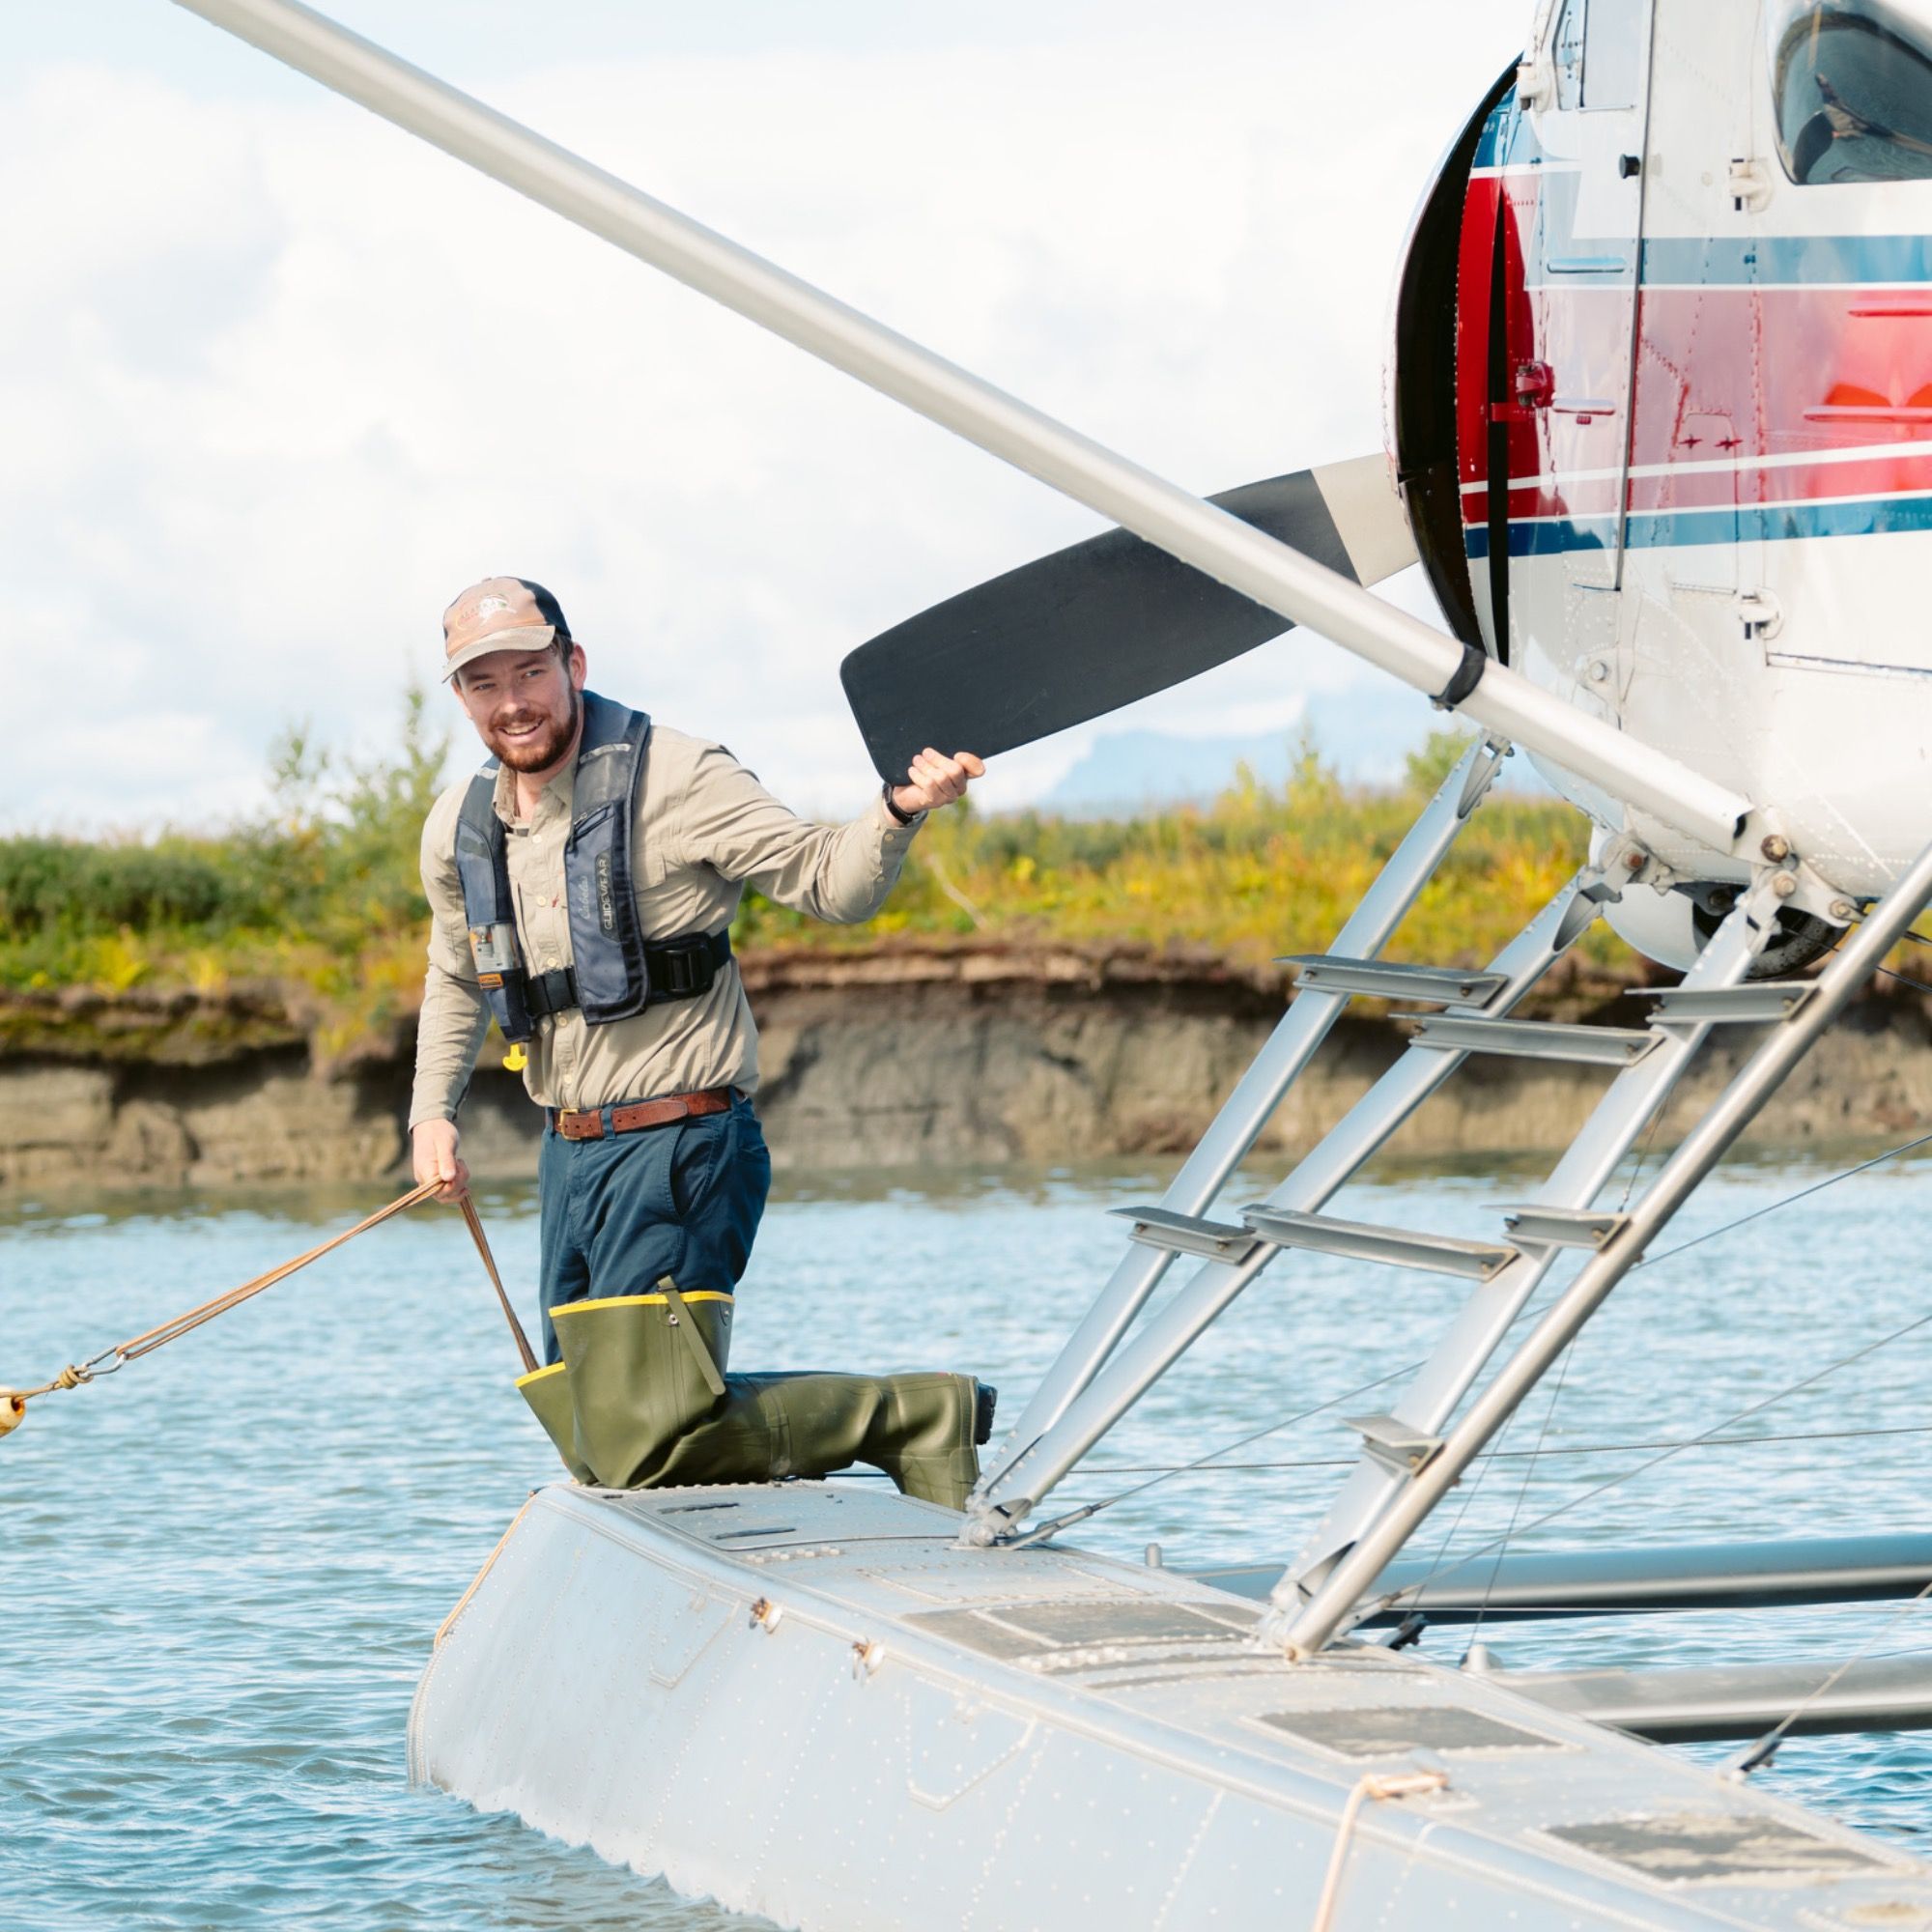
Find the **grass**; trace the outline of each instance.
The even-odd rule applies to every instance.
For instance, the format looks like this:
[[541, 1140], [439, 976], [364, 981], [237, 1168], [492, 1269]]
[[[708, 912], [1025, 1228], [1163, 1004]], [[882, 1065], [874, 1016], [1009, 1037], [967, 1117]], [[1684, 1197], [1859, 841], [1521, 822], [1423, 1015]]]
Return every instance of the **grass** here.
[[[295, 731], [272, 750], [270, 809], [225, 833], [84, 841], [52, 838], [0, 839], [0, 990], [123, 995], [277, 990], [326, 1062], [391, 1042], [417, 1004], [427, 912], [416, 874], [419, 835], [448, 745], [429, 731], [421, 694], [411, 695], [397, 753], [375, 764], [334, 763]], [[865, 949], [884, 941], [1113, 949], [1181, 944], [1251, 967], [1287, 952], [1323, 951], [1462, 746], [1444, 732], [1412, 759], [1406, 784], [1382, 793], [1346, 789], [1308, 746], [1279, 788], [1243, 770], [1212, 805], [1103, 821], [1062, 819], [1035, 812], [990, 817], [957, 807], [929, 821], [884, 913], [865, 927], [830, 927], [749, 894], [735, 934], [740, 949]], [[1484, 961], [1553, 895], [1582, 857], [1587, 829], [1579, 813], [1550, 800], [1499, 795], [1478, 812], [1403, 926], [1389, 956], [1452, 965]], [[1601, 924], [1580, 945], [1588, 962], [1616, 973], [1633, 962]]]
[[[1247, 966], [1327, 947], [1464, 744], [1461, 738], [1442, 733], [1410, 761], [1409, 782], [1387, 792], [1346, 788], [1306, 746], [1283, 786], [1264, 785], [1243, 767], [1213, 804], [1113, 820], [1069, 820], [1030, 811], [988, 818], [953, 809], [930, 819], [885, 911], [865, 929], [832, 930], [763, 901], [748, 902], [743, 930], [747, 944], [849, 947], [874, 944], [881, 934], [1105, 947], [1186, 945]], [[1474, 964], [1491, 956], [1567, 879], [1583, 856], [1588, 827], [1574, 810], [1548, 799], [1501, 795], [1480, 810], [1405, 923], [1389, 956], [1445, 964]], [[1629, 956], [1601, 926], [1582, 943], [1593, 962], [1611, 968]]]

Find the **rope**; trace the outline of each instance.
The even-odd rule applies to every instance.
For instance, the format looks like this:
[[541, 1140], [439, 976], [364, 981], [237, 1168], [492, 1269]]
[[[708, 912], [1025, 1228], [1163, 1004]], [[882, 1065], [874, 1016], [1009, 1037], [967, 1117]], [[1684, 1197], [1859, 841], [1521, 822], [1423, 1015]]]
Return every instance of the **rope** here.
[[426, 1199], [441, 1185], [440, 1179], [425, 1182], [319, 1246], [113, 1348], [109, 1352], [120, 1364], [138, 1359], [213, 1320], [284, 1279], [359, 1235]]
[[524, 1329], [506, 1293], [472, 1199], [467, 1191], [459, 1198], [459, 1205], [497, 1297], [518, 1348], [526, 1375], [534, 1372], [539, 1365]]
[[[40, 1386], [18, 1390], [0, 1389], [0, 1436], [20, 1424], [27, 1402], [59, 1391], [76, 1388], [112, 1373], [205, 1324], [392, 1217], [423, 1203], [443, 1186], [438, 1178], [422, 1183], [349, 1228], [299, 1256], [81, 1362], [66, 1366]], [[472, 1202], [466, 1193], [459, 1204], [514, 1334], [527, 1373], [538, 1365], [506, 1293]]]
[[1323, 1885], [1310, 1932], [1330, 1932], [1336, 1905], [1357, 1819], [1366, 1800], [1384, 1802], [1428, 1794], [1445, 1788], [1451, 1780], [1446, 1771], [1433, 1769], [1390, 1774], [1365, 1774], [1351, 1789], [1344, 1805]]

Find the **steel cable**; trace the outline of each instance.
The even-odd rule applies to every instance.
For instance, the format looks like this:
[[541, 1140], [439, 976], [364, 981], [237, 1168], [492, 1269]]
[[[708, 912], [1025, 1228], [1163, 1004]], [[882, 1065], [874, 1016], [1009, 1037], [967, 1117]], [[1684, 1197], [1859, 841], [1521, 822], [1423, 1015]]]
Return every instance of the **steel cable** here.
[[[1651, 1450], [1747, 1447], [1780, 1443], [1845, 1440], [1932, 1435], [1932, 1425], [1900, 1425], [1841, 1430], [1769, 1433], [1732, 1437], [1719, 1435], [1670, 1440], [1638, 1440], [1608, 1443], [1547, 1446], [1541, 1449], [1490, 1451], [1481, 1461], [1493, 1462], [1634, 1453]], [[1350, 1455], [1320, 1458], [1285, 1459], [1251, 1463], [1118, 1465], [1094, 1464], [1087, 1473], [1115, 1475], [1158, 1473], [1254, 1473], [1352, 1467], [1358, 1459]]]
[[1828, 1675], [1774, 1726], [1734, 1758], [1728, 1768], [1742, 1776], [1769, 1762], [1786, 1733], [1814, 1702], [1827, 1693], [1854, 1665], [1866, 1657], [1899, 1623], [1932, 1597], [1932, 1581], [1900, 1606], [1856, 1650], [1830, 1671]]
[[[1662, 1464], [1688, 1449], [1704, 1445], [1722, 1431], [1760, 1412], [1917, 1331], [1932, 1323], [1930, 1312], [1833, 1361], [1740, 1411], [1698, 1435], [1667, 1448], [1664, 1452], [1573, 1497], [1520, 1526], [1524, 1532], [1533, 1531], [1587, 1502]], [[1463, 1554], [1449, 1567], [1452, 1572], [1481, 1558], [1509, 1541], [1506, 1534]], [[1406, 1590], [1385, 1601], [1399, 1603]]]

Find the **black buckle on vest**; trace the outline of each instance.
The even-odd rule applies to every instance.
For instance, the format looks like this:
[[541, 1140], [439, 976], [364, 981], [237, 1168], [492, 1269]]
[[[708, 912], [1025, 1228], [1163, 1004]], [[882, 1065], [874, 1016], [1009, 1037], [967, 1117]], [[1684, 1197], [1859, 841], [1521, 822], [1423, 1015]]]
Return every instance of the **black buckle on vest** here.
[[574, 975], [570, 968], [561, 968], [539, 975], [528, 975], [526, 985], [526, 1003], [532, 1017], [548, 1017], [576, 1008], [579, 1004]]
[[688, 940], [644, 949], [652, 998], [678, 999], [700, 996], [711, 988], [723, 964], [730, 955], [729, 931], [695, 936]]
[[[732, 952], [728, 929], [643, 950], [652, 1001], [698, 997], [709, 991]], [[581, 1007], [573, 969], [567, 967], [526, 977], [525, 1003], [532, 1018], [552, 1017]]]

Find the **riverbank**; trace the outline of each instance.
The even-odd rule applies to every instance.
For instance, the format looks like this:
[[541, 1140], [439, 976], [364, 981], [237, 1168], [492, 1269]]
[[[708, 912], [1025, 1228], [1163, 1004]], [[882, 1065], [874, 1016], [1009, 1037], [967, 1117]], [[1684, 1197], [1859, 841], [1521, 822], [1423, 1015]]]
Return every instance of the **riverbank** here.
[[[1175, 950], [954, 944], [750, 952], [742, 965], [763, 1039], [762, 1112], [778, 1164], [794, 1170], [901, 1169], [1014, 1161], [1047, 1163], [1180, 1151], [1192, 1144], [1282, 1014], [1289, 987], [1280, 968]], [[330, 1051], [298, 992], [267, 981], [211, 989], [0, 992], [0, 1188], [12, 1193], [374, 1179], [401, 1172], [414, 1015], [402, 1009], [348, 1051]], [[1932, 1118], [1932, 1002], [1883, 980], [1842, 1020], [1752, 1130], [1758, 1145], [1786, 1147], [1869, 1136], [1903, 1137]], [[1392, 1151], [1418, 1157], [1500, 1154], [1557, 1147], [1575, 1131], [1605, 1081], [1587, 1070], [1502, 1061], [1472, 1065], [1401, 1131]], [[1354, 1101], [1402, 1049], [1406, 1026], [1385, 1009], [1358, 1002], [1269, 1127], [1261, 1148], [1279, 1160], [1306, 1147]], [[488, 1049], [465, 1111], [466, 1152], [481, 1178], [533, 1173], [538, 1116]], [[1541, 988], [1533, 1010], [1548, 1018], [1632, 1024], [1629, 975], [1573, 957]], [[1661, 1137], [1707, 1100], [1749, 1044], [1745, 1030], [1727, 1030], [1678, 1092]]]

